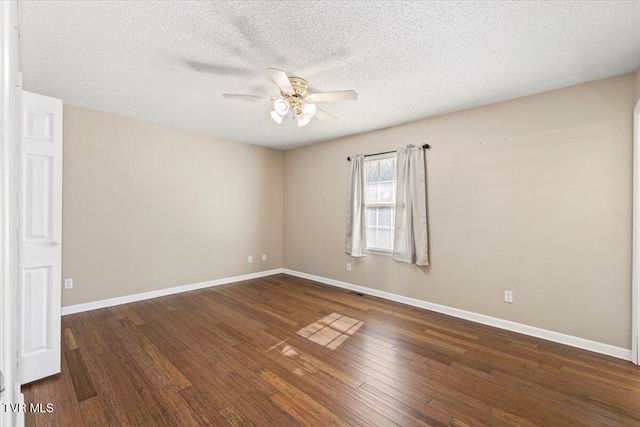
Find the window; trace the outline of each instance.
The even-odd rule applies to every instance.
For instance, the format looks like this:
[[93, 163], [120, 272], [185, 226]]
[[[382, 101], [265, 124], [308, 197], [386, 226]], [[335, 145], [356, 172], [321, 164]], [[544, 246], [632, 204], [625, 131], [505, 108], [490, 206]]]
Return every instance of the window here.
[[392, 252], [394, 243], [395, 210], [396, 188], [396, 158], [395, 154], [391, 156], [381, 157], [365, 161], [365, 219], [367, 250]]

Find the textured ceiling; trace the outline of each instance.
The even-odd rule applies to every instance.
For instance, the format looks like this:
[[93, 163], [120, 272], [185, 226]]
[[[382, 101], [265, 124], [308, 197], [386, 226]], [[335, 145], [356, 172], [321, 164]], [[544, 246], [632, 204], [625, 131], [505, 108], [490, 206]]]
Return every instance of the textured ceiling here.
[[[21, 60], [24, 89], [63, 99], [65, 103], [256, 144], [284, 149], [393, 125], [633, 71], [640, 65], [640, 2], [277, 2], [273, 1], [215, 2], [129, 2], [19, 1], [19, 21]], [[358, 101], [320, 104], [321, 108], [341, 119], [332, 125], [316, 120], [301, 129], [290, 119], [279, 126], [267, 123], [272, 103], [222, 99], [222, 93], [242, 93], [273, 96], [279, 91], [265, 70], [268, 66], [308, 79], [311, 91], [354, 89], [360, 96]]]

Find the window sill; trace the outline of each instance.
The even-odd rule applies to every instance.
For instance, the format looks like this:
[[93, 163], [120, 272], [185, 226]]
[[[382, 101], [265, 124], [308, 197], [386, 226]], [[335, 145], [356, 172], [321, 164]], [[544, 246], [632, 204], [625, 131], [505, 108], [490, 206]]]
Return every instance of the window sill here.
[[378, 255], [386, 256], [391, 257], [393, 254], [393, 252], [379, 249], [367, 249], [366, 252], [367, 254]]

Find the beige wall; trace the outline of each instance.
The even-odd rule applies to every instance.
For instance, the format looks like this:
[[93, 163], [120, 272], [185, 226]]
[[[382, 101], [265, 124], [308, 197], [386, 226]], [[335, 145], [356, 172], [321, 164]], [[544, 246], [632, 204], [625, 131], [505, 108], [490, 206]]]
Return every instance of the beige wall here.
[[[66, 105], [64, 109], [63, 268], [63, 278], [74, 278], [74, 289], [63, 291], [63, 305], [70, 305], [282, 267], [283, 152], [273, 150]], [[262, 253], [268, 254], [268, 262], [261, 262]], [[247, 255], [253, 255], [254, 263], [247, 264]]]
[[[631, 327], [631, 240], [632, 112], [635, 101], [636, 73], [630, 74], [328, 142], [307, 146], [285, 152], [284, 201], [284, 268], [335, 279], [630, 349]], [[405, 265], [384, 256], [371, 255], [357, 260], [344, 254], [344, 232], [349, 154], [383, 152], [408, 143], [433, 145], [427, 156], [431, 267], [423, 268]], [[503, 290], [513, 290], [515, 303], [503, 303]], [[346, 272], [346, 262], [353, 263], [353, 272]]]

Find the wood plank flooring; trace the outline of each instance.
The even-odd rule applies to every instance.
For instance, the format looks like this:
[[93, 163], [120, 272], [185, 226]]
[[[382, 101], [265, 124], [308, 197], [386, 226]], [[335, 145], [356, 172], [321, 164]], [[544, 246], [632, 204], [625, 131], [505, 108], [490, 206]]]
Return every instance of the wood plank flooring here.
[[62, 318], [63, 358], [61, 374], [23, 387], [27, 403], [54, 403], [54, 413], [26, 413], [26, 426], [348, 426], [640, 426], [640, 370], [631, 363], [557, 344], [477, 324], [369, 296], [363, 296], [288, 275], [279, 275], [67, 316]]

